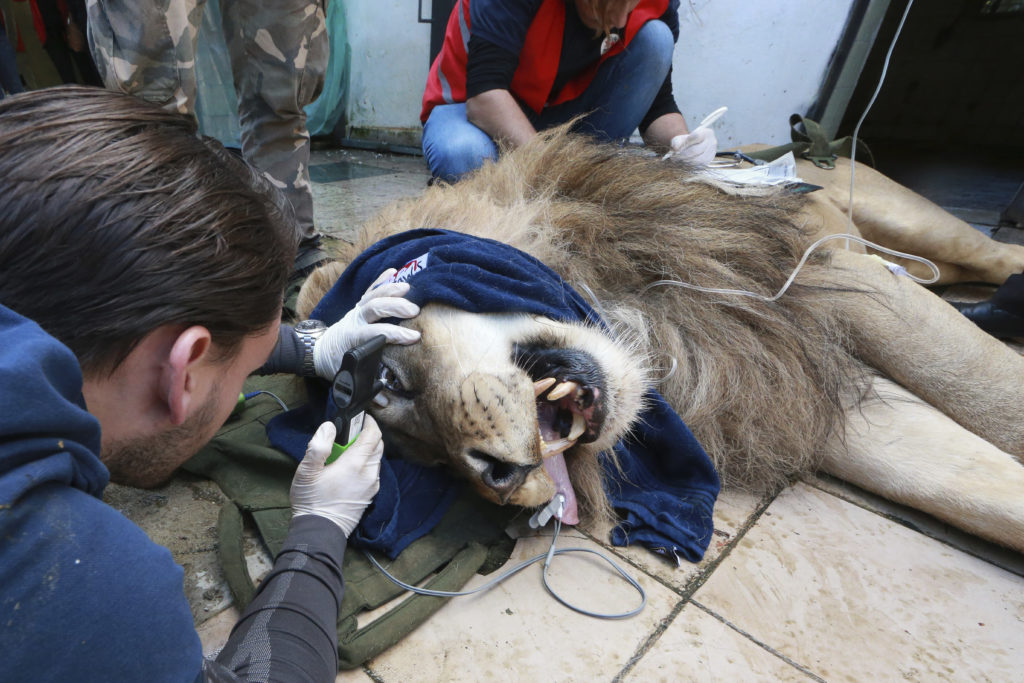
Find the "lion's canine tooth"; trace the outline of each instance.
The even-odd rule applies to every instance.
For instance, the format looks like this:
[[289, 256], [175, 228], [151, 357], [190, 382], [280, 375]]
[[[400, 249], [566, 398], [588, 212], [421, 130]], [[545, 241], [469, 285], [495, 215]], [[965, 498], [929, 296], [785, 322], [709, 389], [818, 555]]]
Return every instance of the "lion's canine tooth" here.
[[555, 401], [567, 395], [571, 392], [578, 389], [579, 385], [575, 382], [571, 381], [565, 381], [558, 385], [548, 394], [547, 399], [549, 401]]
[[534, 387], [535, 397], [537, 397], [553, 385], [556, 381], [555, 377], [548, 377], [534, 382]]
[[567, 437], [568, 440], [575, 441], [586, 431], [586, 422], [583, 416], [577, 413], [573, 417], [572, 427]]
[[376, 405], [380, 407], [386, 407], [389, 403], [389, 399], [380, 392], [373, 397], [372, 402]]
[[550, 442], [543, 442], [542, 454], [542, 458], [546, 459], [547, 458], [563, 452], [575, 444], [575, 440], [566, 438]]

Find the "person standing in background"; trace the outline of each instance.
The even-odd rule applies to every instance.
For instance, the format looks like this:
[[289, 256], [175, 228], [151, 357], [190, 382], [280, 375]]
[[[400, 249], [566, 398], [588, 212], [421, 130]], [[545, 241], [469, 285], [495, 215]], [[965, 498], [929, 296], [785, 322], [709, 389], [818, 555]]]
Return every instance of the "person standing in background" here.
[[[258, 167], [289, 200], [300, 231], [300, 246], [295, 265], [295, 276], [304, 275], [323, 260], [321, 239], [314, 222], [313, 200], [309, 176], [310, 142], [304, 107], [314, 101], [322, 89], [328, 50], [324, 0], [285, 0], [268, 4], [256, 0], [222, 0], [223, 32], [230, 56], [238, 106], [243, 158]], [[107, 88], [133, 95], [195, 118], [196, 94], [196, 42], [207, 0], [171, 0], [160, 3], [149, 0], [88, 0], [88, 41], [99, 72]]]

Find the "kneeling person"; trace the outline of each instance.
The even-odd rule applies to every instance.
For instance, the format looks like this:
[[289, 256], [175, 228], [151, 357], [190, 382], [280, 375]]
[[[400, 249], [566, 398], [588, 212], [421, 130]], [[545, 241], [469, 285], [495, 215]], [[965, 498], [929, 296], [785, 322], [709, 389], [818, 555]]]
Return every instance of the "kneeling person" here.
[[[214, 435], [235, 404], [244, 380], [293, 334], [279, 331], [282, 297], [295, 258], [297, 237], [287, 209], [258, 173], [211, 141], [199, 138], [191, 121], [131, 97], [96, 89], [68, 87], [17, 95], [0, 102], [0, 539], [0, 651], [0, 680], [154, 681], [219, 680], [334, 680], [337, 673], [336, 622], [343, 586], [340, 566], [348, 538], [377, 489], [382, 442], [373, 419], [340, 461], [324, 467], [335, 434], [329, 422], [314, 436], [292, 484], [293, 517], [287, 542], [216, 662], [204, 660], [183, 587], [183, 571], [166, 551], [100, 498], [108, 481], [141, 487], [158, 485]], [[320, 355], [321, 375], [368, 332], [359, 315], [360, 326], [336, 330], [327, 356]], [[411, 316], [415, 310], [392, 286], [386, 297]]]

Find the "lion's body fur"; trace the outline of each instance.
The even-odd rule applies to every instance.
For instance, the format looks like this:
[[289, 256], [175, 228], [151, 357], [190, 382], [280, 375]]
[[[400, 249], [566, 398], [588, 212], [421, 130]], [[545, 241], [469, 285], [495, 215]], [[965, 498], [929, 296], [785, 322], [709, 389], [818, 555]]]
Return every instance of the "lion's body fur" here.
[[[593, 146], [572, 137], [558, 137], [555, 144], [530, 146], [502, 164], [488, 166], [456, 186], [433, 188], [414, 200], [398, 202], [367, 224], [353, 248], [355, 254], [387, 234], [423, 226], [436, 226], [502, 241], [538, 258], [583, 292], [592, 291], [612, 327], [652, 361], [656, 373], [667, 375], [675, 362], [678, 367], [659, 387], [711, 455], [727, 483], [764, 488], [814, 466], [825, 441], [839, 427], [849, 387], [856, 385], [862, 368], [849, 354], [843, 321], [819, 303], [830, 291], [797, 285], [776, 304], [748, 297], [711, 295], [669, 285], [642, 291], [653, 281], [676, 278], [709, 287], [752, 290], [770, 296], [782, 286], [804, 251], [808, 235], [790, 219], [804, 203], [799, 196], [727, 197], [713, 186], [685, 181], [686, 173], [677, 166], [642, 164], [613, 148]], [[816, 258], [806, 268], [819, 269], [825, 258]]]
[[[505, 242], [537, 257], [593, 301], [623, 343], [645, 359], [655, 383], [709, 452], [725, 483], [760, 489], [775, 488], [792, 476], [820, 467], [823, 457], [838, 468], [843, 461], [844, 429], [880, 369], [920, 394], [913, 382], [929, 384], [927, 374], [901, 377], [902, 362], [897, 338], [884, 340], [889, 359], [872, 347], [873, 336], [894, 334], [892, 329], [874, 326], [873, 318], [899, 317], [899, 293], [890, 297], [892, 275], [857, 276], [860, 265], [844, 255], [838, 268], [827, 254], [814, 254], [784, 297], [775, 302], [729, 294], [708, 294], [673, 285], [649, 286], [659, 280], [673, 280], [714, 288], [746, 290], [769, 296], [776, 293], [792, 272], [814, 234], [822, 231], [821, 219], [801, 197], [780, 192], [736, 197], [710, 184], [693, 181], [687, 169], [640, 159], [636, 153], [594, 145], [556, 130], [453, 185], [432, 187], [418, 198], [398, 202], [372, 219], [338, 260], [345, 262], [383, 237], [420, 226], [444, 228]], [[569, 462], [572, 475], [594, 496], [601, 494], [596, 460]], [[316, 299], [336, 276], [328, 275], [305, 294]], [[896, 490], [913, 474], [904, 472], [894, 479]], [[948, 384], [934, 384], [934, 397], [950, 390]], [[958, 335], [971, 333], [957, 321], [952, 321]]]

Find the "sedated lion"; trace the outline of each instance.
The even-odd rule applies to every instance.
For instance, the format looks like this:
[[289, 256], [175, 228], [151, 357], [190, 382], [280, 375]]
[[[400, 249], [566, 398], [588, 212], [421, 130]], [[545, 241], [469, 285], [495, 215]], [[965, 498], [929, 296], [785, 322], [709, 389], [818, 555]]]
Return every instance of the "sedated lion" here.
[[[672, 282], [772, 295], [781, 288], [814, 238], [847, 229], [838, 191], [801, 195], [772, 191], [740, 196], [698, 179], [686, 168], [556, 131], [546, 133], [453, 186], [434, 186], [417, 198], [398, 202], [371, 220], [337, 261], [311, 275], [300, 297], [299, 312], [308, 312], [337, 279], [344, 264], [385, 236], [420, 227], [438, 227], [500, 241], [534, 256], [589, 297], [610, 329], [525, 314], [474, 313], [430, 303], [408, 324], [422, 330], [422, 343], [385, 350], [383, 401], [371, 411], [384, 432], [387, 451], [422, 463], [448, 465], [490, 500], [531, 507], [545, 504], [563, 483], [558, 468], [540, 466], [563, 458], [584, 523], [610, 515], [597, 458], [628, 433], [642, 408], [648, 386], [661, 392], [702, 443], [726, 485], [758, 489], [777, 487], [804, 471], [821, 470], [990, 540], [1024, 551], [1024, 359], [980, 330], [937, 296], [865, 254], [836, 247], [813, 254], [788, 290], [778, 301], [688, 289]], [[999, 281], [1021, 266], [1021, 253], [974, 236], [974, 231], [880, 174], [864, 171], [863, 182], [881, 201], [855, 205], [855, 222], [898, 247], [913, 252], [915, 213], [942, 232], [925, 254], [942, 260], [945, 280], [976, 277]], [[499, 418], [481, 431], [483, 410], [500, 405]], [[911, 218], [883, 226], [886, 211]]]

